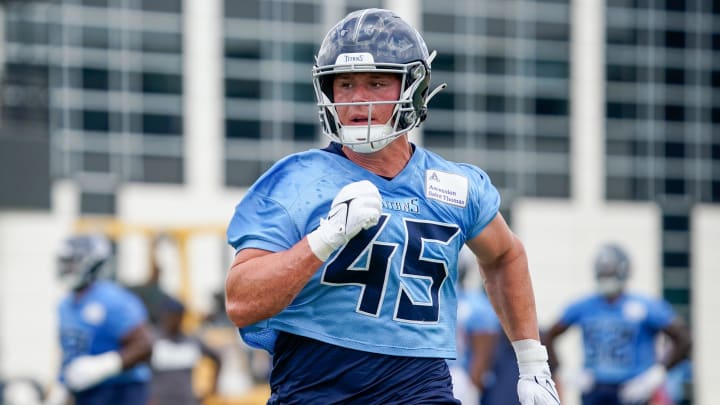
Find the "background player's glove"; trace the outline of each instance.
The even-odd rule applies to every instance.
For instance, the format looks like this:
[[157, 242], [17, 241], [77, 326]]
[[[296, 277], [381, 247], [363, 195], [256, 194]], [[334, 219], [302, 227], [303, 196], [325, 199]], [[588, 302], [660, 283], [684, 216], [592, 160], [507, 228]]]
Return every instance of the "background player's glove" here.
[[619, 397], [623, 404], [646, 403], [660, 386], [665, 382], [667, 374], [664, 366], [660, 364], [655, 364], [644, 372], [634, 377], [622, 385], [619, 392]]
[[91, 356], [81, 356], [69, 363], [65, 371], [65, 381], [68, 387], [74, 391], [81, 391], [91, 387], [116, 374], [122, 370], [122, 360], [119, 352], [111, 351], [99, 355]]
[[378, 189], [370, 181], [365, 180], [351, 183], [342, 188], [332, 202], [331, 208], [326, 218], [321, 220], [320, 226], [306, 237], [313, 253], [322, 261], [326, 261], [335, 250], [346, 243], [361, 231], [376, 225], [382, 212], [381, 199]]
[[519, 379], [517, 387], [519, 400], [522, 405], [560, 405], [559, 396], [552, 379], [549, 367], [547, 350], [539, 341], [531, 339], [526, 339], [512, 342], [513, 347], [517, 358], [519, 370]]
[[66, 405], [69, 398], [69, 394], [67, 390], [64, 385], [57, 383], [50, 388], [47, 396], [44, 401], [42, 405]]

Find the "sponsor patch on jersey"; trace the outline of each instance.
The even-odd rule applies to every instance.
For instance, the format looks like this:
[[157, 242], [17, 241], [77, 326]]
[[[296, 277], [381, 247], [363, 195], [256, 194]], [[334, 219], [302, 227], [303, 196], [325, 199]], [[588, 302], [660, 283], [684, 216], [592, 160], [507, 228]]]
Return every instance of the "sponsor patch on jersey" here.
[[468, 188], [468, 181], [467, 177], [461, 175], [434, 170], [427, 170], [426, 174], [425, 193], [426, 197], [445, 203], [461, 207], [465, 207], [467, 202]]

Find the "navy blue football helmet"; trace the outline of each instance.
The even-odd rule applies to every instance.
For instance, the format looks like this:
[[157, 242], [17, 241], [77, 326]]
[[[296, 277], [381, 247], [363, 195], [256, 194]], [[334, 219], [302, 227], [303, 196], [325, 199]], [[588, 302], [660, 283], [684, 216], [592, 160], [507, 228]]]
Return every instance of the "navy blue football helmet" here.
[[630, 259], [626, 252], [619, 246], [615, 244], [605, 244], [599, 249], [595, 259], [594, 270], [599, 292], [604, 295], [610, 296], [619, 294], [624, 288], [630, 274]]
[[108, 239], [101, 235], [77, 235], [66, 238], [63, 242], [57, 255], [58, 265], [58, 278], [69, 288], [76, 291], [84, 288], [97, 279], [103, 266], [111, 255], [111, 245]]
[[[316, 57], [316, 63], [312, 70], [313, 80], [323, 132], [332, 140], [348, 146], [357, 152], [366, 153], [380, 150], [396, 138], [421, 124], [427, 118], [427, 102], [446, 85], [444, 83], [429, 93], [431, 63], [435, 53], [429, 54], [426, 44], [418, 31], [403, 20], [392, 11], [372, 8], [352, 12], [334, 26], [326, 35]], [[389, 103], [386, 102], [334, 103], [332, 91], [332, 81], [335, 74], [357, 72], [394, 73], [401, 75], [401, 92], [398, 100], [389, 102], [395, 104], [394, 116], [384, 125], [372, 125], [368, 119], [368, 126], [343, 126], [339, 121], [336, 109], [337, 105], [366, 105], [372, 115], [373, 105]]]

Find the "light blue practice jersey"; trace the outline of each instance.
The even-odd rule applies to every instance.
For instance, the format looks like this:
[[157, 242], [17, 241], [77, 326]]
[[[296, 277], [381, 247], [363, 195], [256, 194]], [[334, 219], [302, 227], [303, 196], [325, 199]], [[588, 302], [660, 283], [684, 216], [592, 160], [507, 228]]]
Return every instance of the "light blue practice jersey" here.
[[[79, 356], [86, 355], [96, 355], [111, 351], [119, 351], [121, 339], [135, 328], [147, 321], [147, 312], [142, 302], [134, 295], [127, 290], [113, 283], [105, 281], [98, 281], [93, 284], [76, 300], [72, 294], [65, 298], [59, 305], [60, 339], [63, 355], [62, 363], [61, 380], [64, 380], [64, 369], [73, 360]], [[105, 381], [100, 385], [121, 383], [149, 381], [151, 375], [149, 367], [145, 365], [138, 365]]]
[[455, 336], [457, 265], [458, 253], [465, 241], [478, 235], [495, 216], [500, 204], [499, 194], [484, 171], [470, 165], [450, 162], [418, 146], [405, 169], [390, 181], [359, 167], [333, 150], [313, 150], [289, 156], [276, 164], [257, 181], [238, 205], [227, 231], [229, 243], [237, 250], [252, 248], [276, 251], [289, 249], [317, 227], [330, 208], [333, 199], [343, 186], [356, 181], [369, 180], [380, 190], [383, 213], [377, 225], [360, 233], [347, 244], [336, 251], [316, 273], [287, 308], [273, 318], [240, 330], [246, 342], [272, 351], [274, 331], [285, 331], [343, 347], [382, 354], [420, 357], [455, 358]]
[[602, 296], [594, 295], [573, 304], [567, 308], [560, 321], [566, 325], [577, 325], [582, 329], [585, 367], [593, 371], [597, 383], [615, 384], [623, 382], [641, 373], [656, 362], [654, 339], [658, 332], [670, 324], [676, 316], [668, 302], [639, 295], [624, 294], [613, 302], [609, 302]]
[[465, 291], [458, 294], [457, 323], [457, 361], [460, 366], [467, 370], [472, 361], [472, 355], [471, 338], [473, 334], [493, 334], [502, 332], [499, 320], [487, 296], [483, 293], [479, 291]]

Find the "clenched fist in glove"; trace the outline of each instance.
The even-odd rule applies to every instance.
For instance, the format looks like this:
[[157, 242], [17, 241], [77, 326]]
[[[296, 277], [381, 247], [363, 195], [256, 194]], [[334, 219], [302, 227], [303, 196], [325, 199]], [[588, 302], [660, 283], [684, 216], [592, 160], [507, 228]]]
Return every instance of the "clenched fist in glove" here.
[[381, 199], [378, 189], [370, 181], [364, 180], [348, 184], [340, 190], [332, 202], [331, 208], [326, 218], [321, 220], [320, 226], [306, 237], [313, 253], [321, 260], [325, 262], [335, 250], [346, 243], [361, 231], [376, 225], [382, 212]]
[[548, 360], [547, 350], [539, 341], [530, 339], [511, 342], [516, 354], [519, 370], [519, 379], [517, 387], [519, 400], [522, 405], [560, 405], [559, 396], [552, 379], [549, 367]]
[[122, 371], [122, 360], [120, 354], [114, 351], [110, 351], [102, 354], [92, 356], [88, 355], [81, 356], [70, 362], [64, 372], [66, 386], [73, 391], [81, 391], [89, 388]]

